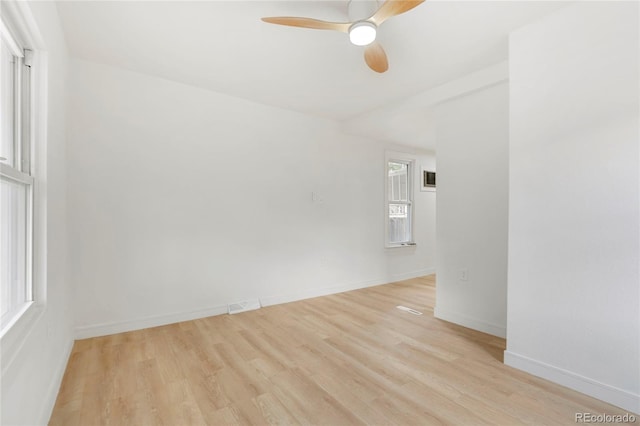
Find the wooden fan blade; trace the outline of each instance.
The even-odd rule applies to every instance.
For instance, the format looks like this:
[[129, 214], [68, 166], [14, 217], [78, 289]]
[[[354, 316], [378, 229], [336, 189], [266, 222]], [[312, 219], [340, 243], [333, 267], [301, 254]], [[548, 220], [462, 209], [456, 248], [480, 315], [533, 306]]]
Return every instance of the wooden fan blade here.
[[426, 0], [386, 0], [378, 10], [368, 20], [378, 25], [382, 24], [387, 19], [406, 12], [416, 7]]
[[365, 60], [368, 66], [373, 70], [379, 73], [383, 73], [388, 70], [388, 62], [386, 54], [384, 50], [381, 45], [377, 42], [373, 42], [365, 48]]
[[262, 21], [269, 23], [288, 26], [326, 30], [333, 30], [341, 32], [348, 33], [351, 23], [340, 23], [324, 21], [310, 18], [290, 17], [263, 17]]

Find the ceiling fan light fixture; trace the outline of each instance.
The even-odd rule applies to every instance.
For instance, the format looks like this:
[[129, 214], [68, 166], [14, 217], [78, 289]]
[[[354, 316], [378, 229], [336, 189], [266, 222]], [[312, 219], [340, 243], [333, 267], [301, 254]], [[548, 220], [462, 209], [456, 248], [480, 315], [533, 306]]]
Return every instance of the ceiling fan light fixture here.
[[353, 24], [349, 29], [349, 37], [352, 44], [359, 46], [365, 46], [370, 44], [376, 39], [376, 35], [377, 29], [376, 25], [370, 22], [366, 21], [361, 21]]

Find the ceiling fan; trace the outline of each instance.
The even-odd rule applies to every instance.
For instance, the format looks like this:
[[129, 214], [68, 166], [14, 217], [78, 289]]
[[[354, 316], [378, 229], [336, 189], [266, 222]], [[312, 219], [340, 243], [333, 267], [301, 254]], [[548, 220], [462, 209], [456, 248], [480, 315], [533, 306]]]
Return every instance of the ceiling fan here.
[[388, 70], [388, 60], [385, 52], [381, 45], [375, 41], [378, 27], [389, 18], [409, 11], [426, 0], [386, 0], [374, 13], [367, 18], [344, 23], [336, 22], [330, 22], [316, 19], [299, 17], [265, 17], [261, 20], [268, 23], [281, 25], [314, 29], [331, 30], [347, 33], [352, 43], [359, 46], [366, 46], [364, 54], [367, 65], [376, 72], [382, 73]]

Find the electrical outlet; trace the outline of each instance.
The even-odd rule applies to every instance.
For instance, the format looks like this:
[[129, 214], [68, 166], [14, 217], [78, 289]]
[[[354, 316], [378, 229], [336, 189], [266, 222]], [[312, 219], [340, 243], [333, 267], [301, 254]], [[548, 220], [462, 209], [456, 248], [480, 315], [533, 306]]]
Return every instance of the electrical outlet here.
[[460, 270], [460, 281], [468, 281], [468, 277], [469, 273], [468, 268], [464, 268]]

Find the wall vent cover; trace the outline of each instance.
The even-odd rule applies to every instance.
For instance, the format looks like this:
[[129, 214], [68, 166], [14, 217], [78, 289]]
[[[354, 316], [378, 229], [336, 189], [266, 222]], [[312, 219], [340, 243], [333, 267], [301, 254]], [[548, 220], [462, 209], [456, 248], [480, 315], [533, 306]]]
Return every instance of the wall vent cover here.
[[400, 306], [396, 306], [396, 308], [406, 312], [410, 313], [414, 315], [423, 315], [423, 313], [419, 311], [403, 306], [399, 305]]
[[228, 314], [234, 314], [254, 310], [262, 308], [259, 301], [259, 299], [250, 299], [242, 301], [231, 303], [228, 304]]

